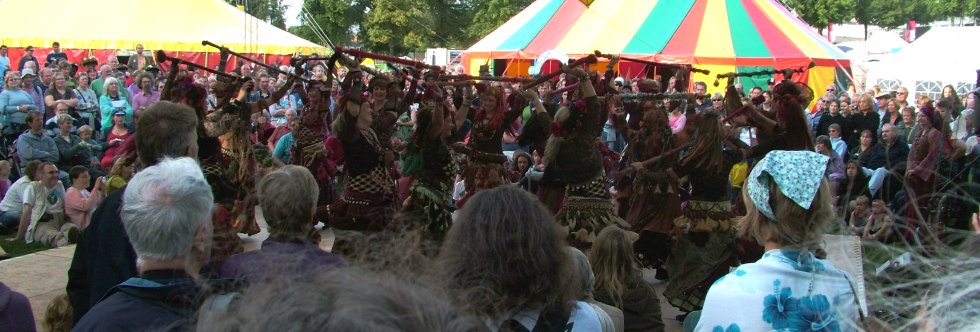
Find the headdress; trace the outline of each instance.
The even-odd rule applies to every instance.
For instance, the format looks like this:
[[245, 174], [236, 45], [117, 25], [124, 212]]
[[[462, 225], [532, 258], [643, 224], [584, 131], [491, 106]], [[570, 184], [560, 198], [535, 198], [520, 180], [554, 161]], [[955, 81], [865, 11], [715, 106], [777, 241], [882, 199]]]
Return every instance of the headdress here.
[[770, 183], [774, 180], [782, 194], [804, 209], [809, 209], [816, 195], [825, 173], [829, 157], [810, 151], [783, 151], [777, 150], [769, 153], [756, 165], [747, 179], [747, 188], [751, 201], [763, 215], [773, 222], [778, 222], [770, 205]]

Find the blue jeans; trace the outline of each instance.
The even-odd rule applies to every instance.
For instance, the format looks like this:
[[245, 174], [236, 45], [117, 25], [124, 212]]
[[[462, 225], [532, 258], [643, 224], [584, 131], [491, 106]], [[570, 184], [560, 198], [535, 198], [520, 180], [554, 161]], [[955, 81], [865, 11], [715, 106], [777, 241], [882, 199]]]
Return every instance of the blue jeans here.
[[13, 230], [17, 228], [19, 224], [21, 216], [21, 211], [7, 211], [9, 212], [0, 211], [0, 229], [9, 230]]

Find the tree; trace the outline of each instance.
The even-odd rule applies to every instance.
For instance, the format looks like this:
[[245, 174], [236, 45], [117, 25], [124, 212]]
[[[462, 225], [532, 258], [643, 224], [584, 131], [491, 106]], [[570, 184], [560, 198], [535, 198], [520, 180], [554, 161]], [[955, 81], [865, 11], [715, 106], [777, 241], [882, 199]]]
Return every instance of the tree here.
[[793, 10], [802, 20], [815, 27], [822, 34], [824, 29], [831, 23], [839, 23], [847, 21], [854, 17], [855, 2], [852, 0], [781, 0], [784, 6]]
[[870, 4], [871, 0], [857, 0], [855, 3], [855, 8], [854, 17], [856, 21], [864, 26], [864, 39], [868, 39], [868, 26], [872, 21], [870, 9]]
[[477, 0], [473, 1], [476, 11], [469, 27], [466, 31], [469, 39], [474, 42], [490, 33], [533, 2], [532, 0]]
[[364, 13], [369, 2], [365, 0], [304, 0], [303, 7], [299, 15], [301, 25], [291, 28], [290, 32], [308, 40], [321, 41], [318, 31], [321, 29], [332, 43], [343, 46], [352, 44], [359, 29], [359, 24], [364, 17]]
[[288, 7], [288, 5], [283, 4], [281, 0], [226, 0], [227, 3], [238, 6], [239, 5], [244, 6], [245, 12], [255, 17], [282, 29], [286, 29], [285, 24], [285, 12]]
[[870, 0], [867, 8], [871, 24], [877, 25], [886, 29], [892, 29], [905, 26], [909, 20], [914, 20], [921, 24], [932, 22], [935, 18], [931, 8], [934, 2], [917, 0]]
[[937, 19], [955, 18], [962, 17], [968, 17], [972, 16], [971, 5], [975, 6], [980, 4], [973, 0], [936, 0], [931, 6], [932, 15]]
[[467, 47], [474, 42], [467, 34], [466, 27], [472, 22], [474, 15], [474, 8], [476, 1], [468, 0], [464, 1], [456, 0], [427, 0], [433, 19], [433, 26], [431, 31], [434, 35], [436, 45], [448, 48], [462, 48]]
[[360, 27], [362, 28], [363, 44], [367, 49], [385, 52], [389, 54], [402, 54], [423, 49], [431, 45], [435, 38], [432, 30], [435, 21], [432, 15], [428, 2], [408, 0], [372, 0], [370, 8], [367, 9]]

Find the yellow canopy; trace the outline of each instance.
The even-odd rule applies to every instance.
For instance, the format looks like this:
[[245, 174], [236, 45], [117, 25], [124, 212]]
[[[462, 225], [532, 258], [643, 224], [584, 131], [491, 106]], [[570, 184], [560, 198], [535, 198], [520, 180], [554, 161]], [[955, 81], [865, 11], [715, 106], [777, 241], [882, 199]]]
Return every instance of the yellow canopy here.
[[146, 49], [185, 52], [215, 52], [216, 49], [201, 45], [201, 40], [207, 40], [241, 53], [284, 54], [317, 52], [323, 54], [329, 53], [326, 48], [296, 36], [256, 18], [221, 0], [169, 0], [159, 1], [137, 0], [2, 0], [0, 4], [0, 13], [6, 13], [0, 23], [0, 42], [12, 48], [19, 48], [31, 45], [38, 47], [48, 47], [57, 40], [64, 49], [135, 49], [136, 44], [142, 44]]

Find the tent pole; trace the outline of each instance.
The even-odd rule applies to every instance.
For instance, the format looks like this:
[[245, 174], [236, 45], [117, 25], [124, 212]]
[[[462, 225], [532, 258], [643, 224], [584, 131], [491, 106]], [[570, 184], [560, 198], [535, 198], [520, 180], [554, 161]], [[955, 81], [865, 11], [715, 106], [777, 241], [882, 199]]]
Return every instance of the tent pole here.
[[842, 70], [849, 79], [850, 79], [852, 83], [856, 83], [856, 82], [853, 77], [850, 73], [847, 68], [843, 68], [845, 67], [840, 63], [840, 61], [835, 60], [835, 64], [836, 63], [838, 68], [842, 69]]

